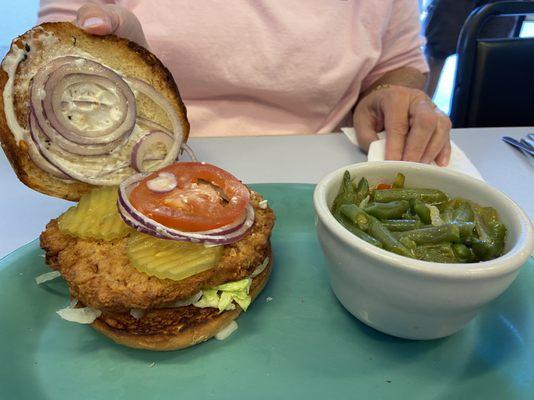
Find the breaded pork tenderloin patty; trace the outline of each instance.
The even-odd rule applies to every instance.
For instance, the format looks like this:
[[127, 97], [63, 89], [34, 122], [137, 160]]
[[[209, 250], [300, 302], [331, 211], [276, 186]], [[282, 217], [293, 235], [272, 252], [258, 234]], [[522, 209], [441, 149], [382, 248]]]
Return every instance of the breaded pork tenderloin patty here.
[[[158, 351], [167, 351], [180, 349], [192, 346], [208, 340], [230, 324], [234, 320], [238, 317], [242, 310], [237, 304], [235, 310], [230, 310], [220, 313], [218, 309], [212, 308], [200, 308], [190, 305], [185, 307], [149, 310], [141, 318], [135, 318], [128, 313], [104, 313], [92, 323], [93, 327], [116, 343], [130, 347]], [[269, 265], [257, 276], [251, 281], [250, 295], [253, 301], [267, 283], [271, 270], [272, 260], [271, 253], [268, 253], [269, 259]]]
[[130, 264], [126, 251], [127, 237], [109, 242], [76, 238], [60, 232], [56, 219], [52, 220], [40, 237], [41, 246], [45, 251], [47, 264], [52, 268], [59, 271], [69, 286], [71, 296], [88, 306], [104, 311], [113, 312], [128, 312], [132, 309], [150, 309], [168, 306], [176, 301], [188, 299], [203, 289], [207, 289], [221, 284], [246, 278], [263, 262], [270, 252], [270, 244], [269, 240], [275, 219], [273, 211], [269, 208], [260, 208], [259, 203], [263, 198], [258, 194], [251, 191], [251, 203], [255, 210], [255, 220], [250, 233], [240, 241], [224, 246], [223, 254], [217, 266], [208, 270], [179, 281], [154, 277], [139, 271]]

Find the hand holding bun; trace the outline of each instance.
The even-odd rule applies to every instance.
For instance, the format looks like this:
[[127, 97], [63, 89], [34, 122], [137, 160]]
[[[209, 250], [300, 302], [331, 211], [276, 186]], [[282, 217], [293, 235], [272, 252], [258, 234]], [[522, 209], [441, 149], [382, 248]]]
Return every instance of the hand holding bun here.
[[79, 8], [75, 24], [90, 34], [99, 35], [107, 35], [112, 34], [132, 41], [148, 49], [148, 45], [141, 24], [135, 15], [127, 9], [117, 5], [107, 5], [87, 4]]
[[[0, 70], [0, 89], [3, 93], [0, 109], [0, 142], [19, 179], [28, 186], [45, 194], [76, 201], [93, 187], [95, 181], [80, 179], [80, 173], [86, 173], [90, 165], [106, 174], [108, 170], [105, 163], [114, 162], [118, 167], [129, 164], [130, 152], [140, 128], [148, 133], [151, 129], [143, 125], [143, 121], [148, 121], [179, 133], [183, 140], [187, 139], [189, 128], [184, 107], [172, 75], [152, 53], [135, 43], [114, 35], [98, 36], [90, 34], [70, 23], [45, 23], [30, 30], [14, 40]], [[114, 72], [116, 82], [127, 80], [129, 85], [141, 85], [136, 92], [135, 104], [128, 105], [135, 108], [136, 120], [134, 131], [117, 144], [117, 149], [113, 149], [116, 160], [102, 156], [102, 162], [95, 163], [94, 156], [72, 156], [72, 143], [66, 148], [64, 138], [41, 134], [36, 138], [37, 129], [29, 129], [32, 115], [39, 119], [47, 103], [66, 104], [65, 108], [54, 108], [67, 124], [57, 132], [65, 134], [81, 126], [89, 119], [96, 123], [107, 120], [95, 118], [96, 114], [87, 109], [86, 93], [93, 95], [91, 87], [100, 88], [104, 86], [91, 84], [95, 79], [84, 86], [73, 81], [70, 88], [83, 88], [74, 93], [75, 98], [70, 98], [72, 91], [66, 89], [54, 96], [52, 88], [37, 87], [39, 81], [46, 85], [47, 79], [33, 79], [43, 71], [60, 71], [63, 66], [53, 67], [60, 60], [74, 60], [72, 68], [82, 68], [97, 63]], [[112, 109], [101, 101], [91, 98], [90, 107], [97, 107], [101, 115], [108, 115], [113, 119]], [[51, 130], [42, 117], [39, 125], [44, 130]], [[71, 170], [64, 162], [78, 167], [78, 171]], [[32, 87], [40, 93], [31, 98]], [[115, 86], [112, 82], [104, 84], [112, 90]], [[113, 91], [107, 90], [108, 94], [120, 99], [121, 95], [113, 95]], [[54, 160], [53, 156], [61, 156], [62, 161]], [[135, 172], [126, 168], [125, 175]], [[46, 120], [54, 116], [46, 114]], [[57, 174], [57, 169], [61, 170], [63, 175]], [[63, 79], [57, 78], [61, 82], [69, 83]], [[117, 159], [118, 149], [122, 155]], [[73, 118], [71, 124], [66, 118]]]

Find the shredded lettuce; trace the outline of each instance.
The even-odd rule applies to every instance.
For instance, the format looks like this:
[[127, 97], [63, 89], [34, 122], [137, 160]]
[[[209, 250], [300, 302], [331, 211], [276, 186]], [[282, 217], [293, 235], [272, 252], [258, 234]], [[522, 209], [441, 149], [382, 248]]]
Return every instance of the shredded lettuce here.
[[235, 301], [245, 312], [251, 303], [251, 298], [249, 294], [250, 286], [252, 281], [249, 277], [238, 281], [226, 283], [207, 290], [204, 290], [201, 298], [196, 303], [192, 304], [197, 307], [204, 308], [209, 307], [214, 308], [218, 308], [220, 312], [235, 309]]

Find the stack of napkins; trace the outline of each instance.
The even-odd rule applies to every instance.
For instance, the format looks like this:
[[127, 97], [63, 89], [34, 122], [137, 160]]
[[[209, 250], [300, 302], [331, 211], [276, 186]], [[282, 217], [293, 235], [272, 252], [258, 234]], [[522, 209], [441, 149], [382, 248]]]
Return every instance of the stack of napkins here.
[[[458, 146], [451, 142], [451, 157], [448, 166], [444, 167], [464, 173], [480, 180], [483, 180], [482, 176], [466, 155]], [[381, 161], [385, 159], [385, 132], [378, 133], [379, 139], [371, 143], [368, 153], [368, 161]], [[342, 131], [353, 144], [359, 146], [354, 128], [342, 128]]]

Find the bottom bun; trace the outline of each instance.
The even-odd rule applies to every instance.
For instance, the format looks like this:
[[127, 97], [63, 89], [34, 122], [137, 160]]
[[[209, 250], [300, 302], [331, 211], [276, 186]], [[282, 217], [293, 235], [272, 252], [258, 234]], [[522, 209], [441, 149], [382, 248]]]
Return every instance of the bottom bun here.
[[[140, 320], [136, 320], [129, 314], [103, 314], [91, 324], [94, 328], [117, 343], [129, 347], [157, 351], [170, 351], [189, 347], [206, 341], [214, 336], [238, 317], [242, 310], [237, 304], [236, 309], [219, 313], [217, 309], [209, 308], [200, 308], [189, 306], [172, 309], [161, 309], [148, 311], [146, 316], [141, 317]], [[272, 267], [272, 255], [269, 253], [269, 262], [267, 267], [256, 277], [252, 281], [250, 291], [251, 297], [253, 301], [264, 287], [268, 281]], [[142, 321], [146, 318], [151, 321]]]

